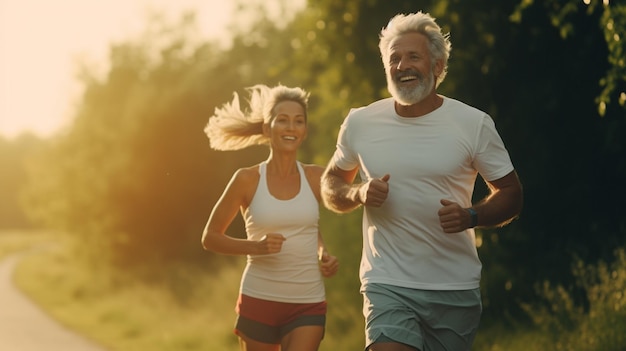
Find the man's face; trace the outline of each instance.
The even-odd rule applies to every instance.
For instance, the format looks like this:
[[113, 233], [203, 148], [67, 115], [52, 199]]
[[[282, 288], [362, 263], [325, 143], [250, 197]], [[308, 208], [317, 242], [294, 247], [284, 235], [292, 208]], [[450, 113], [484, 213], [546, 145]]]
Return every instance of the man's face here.
[[434, 91], [435, 81], [435, 77], [427, 37], [419, 33], [407, 33], [399, 36], [390, 43], [389, 55], [388, 62], [385, 63], [388, 88], [391, 94], [397, 102], [403, 105], [410, 105], [417, 104]]

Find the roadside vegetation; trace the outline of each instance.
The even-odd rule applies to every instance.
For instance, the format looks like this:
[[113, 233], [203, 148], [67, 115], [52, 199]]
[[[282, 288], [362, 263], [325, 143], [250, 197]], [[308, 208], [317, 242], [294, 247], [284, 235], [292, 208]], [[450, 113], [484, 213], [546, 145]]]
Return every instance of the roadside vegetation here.
[[[15, 279], [17, 286], [61, 323], [94, 340], [112, 351], [135, 351], [146, 350], [163, 351], [238, 350], [236, 338], [232, 332], [234, 317], [233, 307], [243, 264], [242, 260], [224, 259], [219, 268], [191, 266], [187, 264], [170, 264], [157, 270], [153, 267], [113, 276], [104, 271], [91, 270], [67, 241], [61, 245], [50, 245], [52, 236], [44, 233], [22, 233], [15, 231], [0, 233], [0, 257], [38, 247], [43, 248], [26, 255], [17, 267]], [[537, 289], [543, 303], [522, 305], [532, 323], [515, 323], [503, 316], [503, 322], [483, 327], [478, 333], [474, 351], [523, 351], [530, 350], [623, 351], [626, 344], [626, 256], [625, 249], [618, 249], [613, 264], [600, 263], [586, 266], [581, 263], [574, 264], [578, 291], [584, 291], [584, 308], [570, 289], [545, 283]], [[320, 351], [362, 350], [362, 318], [360, 312], [360, 297], [356, 293], [351, 297], [357, 301], [349, 301], [334, 293], [330, 283], [329, 292], [330, 312], [328, 318], [327, 333]]]

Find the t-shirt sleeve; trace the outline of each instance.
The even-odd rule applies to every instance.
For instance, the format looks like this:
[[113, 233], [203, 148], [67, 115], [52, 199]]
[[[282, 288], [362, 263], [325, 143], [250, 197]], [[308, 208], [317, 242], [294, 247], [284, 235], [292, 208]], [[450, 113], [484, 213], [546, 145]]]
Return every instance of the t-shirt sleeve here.
[[338, 134], [336, 149], [333, 155], [332, 160], [338, 167], [344, 170], [351, 170], [355, 168], [359, 165], [358, 158], [353, 148], [350, 138], [351, 130], [355, 126], [352, 125], [350, 115], [344, 119]]
[[491, 181], [499, 179], [503, 177], [514, 170], [509, 154], [501, 138], [496, 129], [494, 121], [489, 115], [485, 115], [482, 121], [482, 125], [478, 137], [478, 145], [474, 159], [474, 167], [486, 181]]

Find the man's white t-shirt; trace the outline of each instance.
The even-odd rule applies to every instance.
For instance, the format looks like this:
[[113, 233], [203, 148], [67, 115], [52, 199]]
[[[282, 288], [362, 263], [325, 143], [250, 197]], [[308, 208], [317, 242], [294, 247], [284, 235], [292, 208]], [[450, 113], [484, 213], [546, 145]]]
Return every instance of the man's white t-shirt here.
[[351, 110], [341, 127], [333, 160], [340, 169], [349, 170], [359, 167], [360, 178], [364, 181], [390, 174], [388, 198], [380, 208], [364, 207], [363, 218], [363, 249], [360, 270], [361, 283], [364, 288], [369, 283], [381, 283], [423, 290], [462, 290], [478, 288], [481, 274], [481, 264], [476, 250], [474, 229], [470, 229], [454, 234], [443, 233], [437, 213], [442, 206], [439, 201], [444, 198], [458, 203], [464, 207], [470, 207], [476, 178], [479, 173], [486, 180], [497, 180], [514, 170], [509, 156], [491, 118], [486, 113], [453, 99], [444, 97], [443, 105], [429, 114], [413, 118], [407, 118], [396, 115], [393, 98], [383, 99], [365, 107]]

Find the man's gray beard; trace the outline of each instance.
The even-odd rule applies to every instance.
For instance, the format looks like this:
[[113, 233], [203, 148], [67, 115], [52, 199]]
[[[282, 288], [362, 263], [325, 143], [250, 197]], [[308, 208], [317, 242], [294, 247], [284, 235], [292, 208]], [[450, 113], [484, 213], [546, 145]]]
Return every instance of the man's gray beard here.
[[417, 86], [413, 88], [409, 87], [399, 87], [394, 79], [389, 75], [387, 75], [388, 90], [392, 96], [399, 104], [407, 106], [419, 103], [429, 94], [432, 89], [434, 85], [434, 81], [431, 75], [429, 78], [424, 81], [419, 82]]

